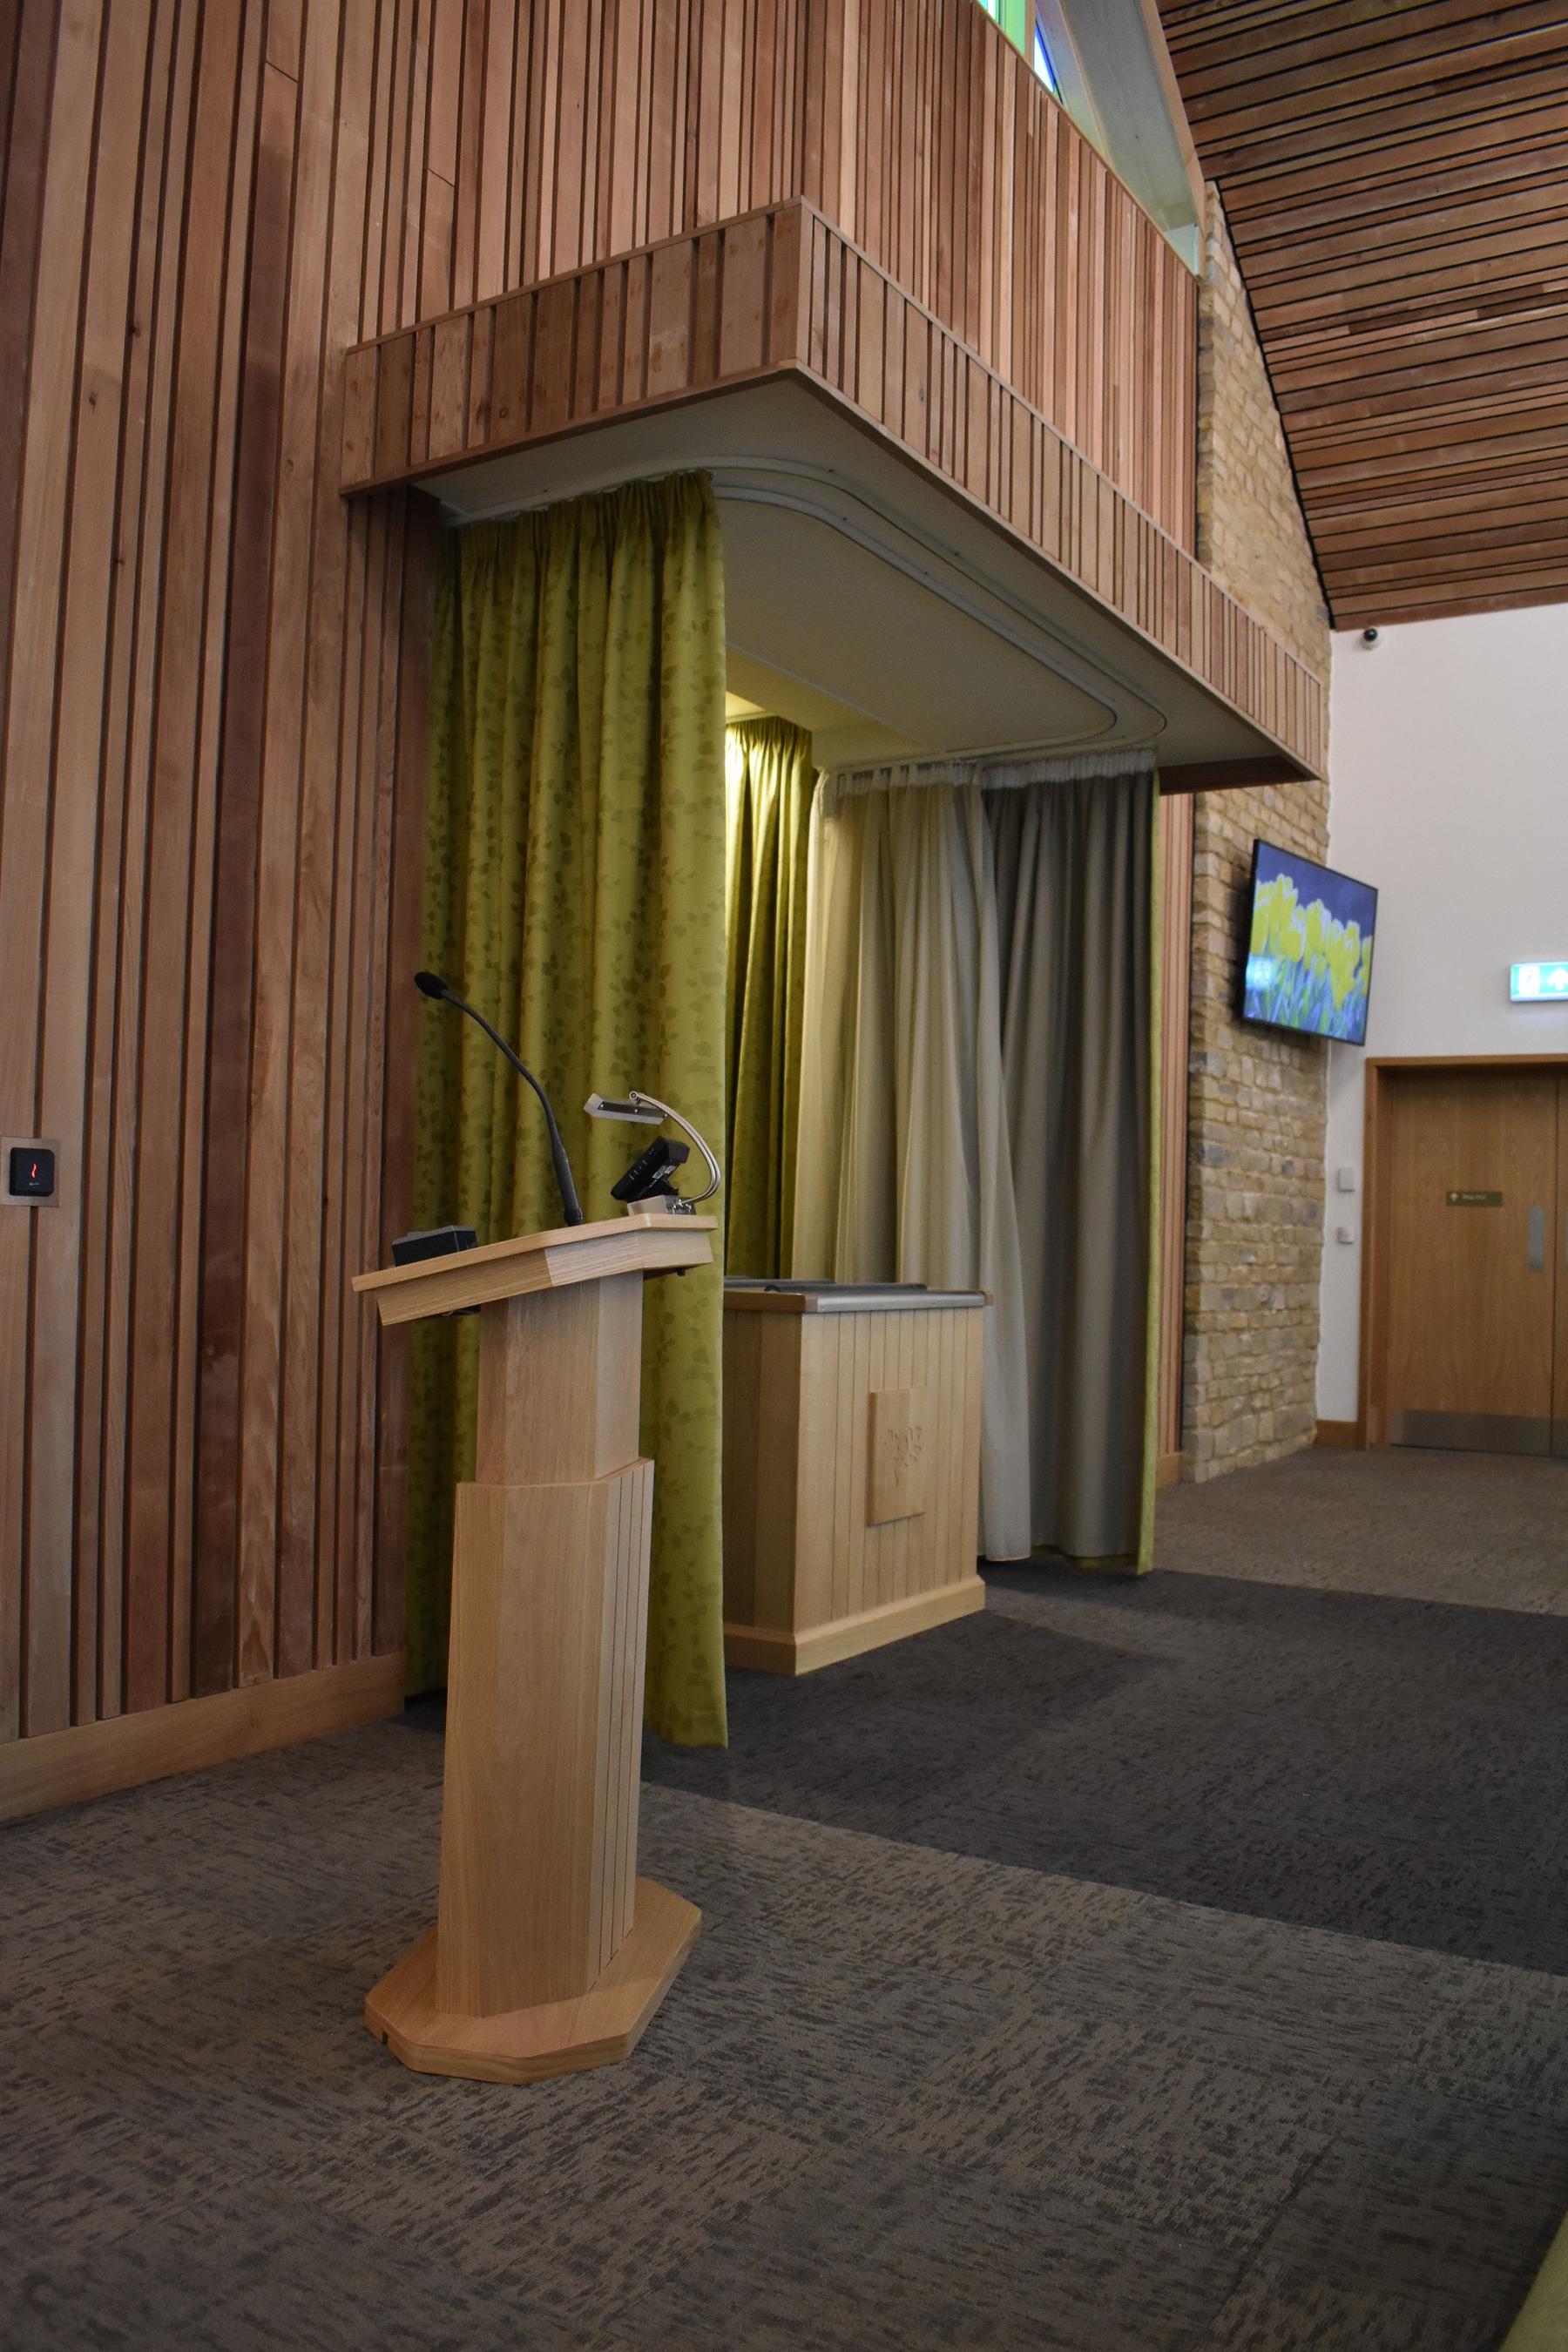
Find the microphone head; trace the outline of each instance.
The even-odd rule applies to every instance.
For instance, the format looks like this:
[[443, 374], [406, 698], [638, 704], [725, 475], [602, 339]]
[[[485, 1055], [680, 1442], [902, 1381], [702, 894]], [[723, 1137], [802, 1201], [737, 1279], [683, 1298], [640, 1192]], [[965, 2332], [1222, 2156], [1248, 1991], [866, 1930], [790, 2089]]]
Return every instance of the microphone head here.
[[440, 977], [428, 971], [418, 971], [414, 976], [415, 986], [426, 996], [437, 1001], [445, 1001], [449, 993], [447, 984]]

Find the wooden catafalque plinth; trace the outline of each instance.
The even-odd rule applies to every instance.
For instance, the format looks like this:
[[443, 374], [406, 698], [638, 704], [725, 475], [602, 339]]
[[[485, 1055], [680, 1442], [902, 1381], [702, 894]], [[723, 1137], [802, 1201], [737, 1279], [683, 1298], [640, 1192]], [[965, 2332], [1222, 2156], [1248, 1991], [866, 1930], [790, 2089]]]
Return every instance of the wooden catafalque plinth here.
[[643, 1214], [531, 1236], [360, 1277], [388, 1325], [478, 1305], [481, 1319], [476, 1477], [457, 1490], [438, 1920], [368, 1995], [365, 2023], [407, 2065], [417, 2070], [519, 2084], [626, 2057], [670, 1985], [700, 1925], [695, 1906], [635, 1873], [653, 1465], [637, 1454], [642, 1288], [647, 1274], [710, 1263], [711, 1218]]

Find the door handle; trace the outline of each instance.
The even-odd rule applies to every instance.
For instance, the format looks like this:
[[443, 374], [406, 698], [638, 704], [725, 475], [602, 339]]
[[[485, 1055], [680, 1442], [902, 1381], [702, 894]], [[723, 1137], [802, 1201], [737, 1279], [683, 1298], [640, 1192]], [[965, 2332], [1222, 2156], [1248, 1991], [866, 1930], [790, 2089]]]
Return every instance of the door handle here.
[[1544, 1206], [1531, 1204], [1528, 1213], [1527, 1264], [1531, 1273], [1542, 1273], [1545, 1271], [1546, 1232], [1546, 1217]]

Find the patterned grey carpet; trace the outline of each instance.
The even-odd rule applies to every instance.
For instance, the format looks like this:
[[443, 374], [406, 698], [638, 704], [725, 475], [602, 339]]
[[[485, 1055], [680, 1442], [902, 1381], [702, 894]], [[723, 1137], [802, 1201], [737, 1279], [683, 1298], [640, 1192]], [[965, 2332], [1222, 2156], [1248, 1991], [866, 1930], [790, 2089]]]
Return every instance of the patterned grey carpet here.
[[[1568, 2204], [1568, 1975], [1483, 1955], [1489, 1907], [1510, 1902], [1504, 1941], [1533, 1949], [1560, 1891], [1526, 1903], [1523, 1883], [1549, 1872], [1563, 1811], [1542, 1726], [1563, 1656], [1513, 1646], [1519, 1619], [1170, 1576], [1127, 1588], [1011, 1578], [977, 1618], [886, 1654], [910, 1663], [891, 1689], [865, 1660], [795, 1688], [739, 1677], [732, 1756], [678, 1764], [773, 1776], [716, 1793], [661, 1781], [645, 1790], [644, 1867], [702, 1904], [707, 1932], [629, 2065], [522, 2093], [409, 2075], [359, 2027], [362, 1992], [428, 1919], [434, 1902], [441, 1750], [430, 1713], [0, 1831], [5, 2133], [0, 2137], [0, 2343], [5, 2352], [167, 2347], [239, 2352], [1490, 2352]], [[1157, 1857], [1184, 1852], [1226, 1875], [1218, 1908], [1179, 1898]], [[1481, 1782], [1468, 1811], [1457, 1768], [1400, 1845], [1442, 1748], [1441, 1721]], [[1421, 1935], [1388, 1936], [1378, 1872], [1419, 1879]], [[1327, 1918], [1338, 1864], [1358, 1933]], [[1312, 1858], [1299, 1780], [1323, 1790]], [[1451, 1927], [1432, 1874], [1447, 1835]], [[1309, 1745], [1313, 1680], [1332, 1726]], [[1120, 1812], [1122, 1863], [1095, 1866]], [[1417, 1715], [1439, 1718], [1397, 1770]], [[1058, 1747], [1039, 1752], [1037, 1718], [1058, 1718]], [[1086, 1768], [1052, 1784], [1053, 1763], [1076, 1749]], [[1130, 1826], [1153, 1815], [1137, 1873]], [[1007, 1836], [984, 1839], [987, 1790]]]
[[1160, 1497], [1156, 1559], [1160, 1568], [1291, 1585], [1568, 1616], [1568, 1462], [1401, 1448], [1365, 1454], [1310, 1451], [1261, 1469], [1170, 1490]]
[[1041, 1566], [988, 1571], [987, 1610], [947, 1629], [790, 1682], [756, 1673], [731, 1676], [730, 1750], [683, 1752], [649, 1745], [645, 1769], [668, 1786], [879, 1835], [1279, 1920], [1568, 1974], [1568, 1620], [1183, 1574], [1100, 1579]]

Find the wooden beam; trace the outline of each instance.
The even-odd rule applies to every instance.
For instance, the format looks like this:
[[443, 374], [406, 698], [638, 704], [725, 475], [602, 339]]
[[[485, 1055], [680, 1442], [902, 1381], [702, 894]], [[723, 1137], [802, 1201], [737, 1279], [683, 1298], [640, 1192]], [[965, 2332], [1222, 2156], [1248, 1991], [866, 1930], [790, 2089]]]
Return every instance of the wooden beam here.
[[1231, 761], [1189, 763], [1165, 767], [1160, 771], [1160, 788], [1163, 794], [1188, 794], [1202, 792], [1237, 790], [1310, 781], [1312, 773], [1289, 756], [1258, 756]]

